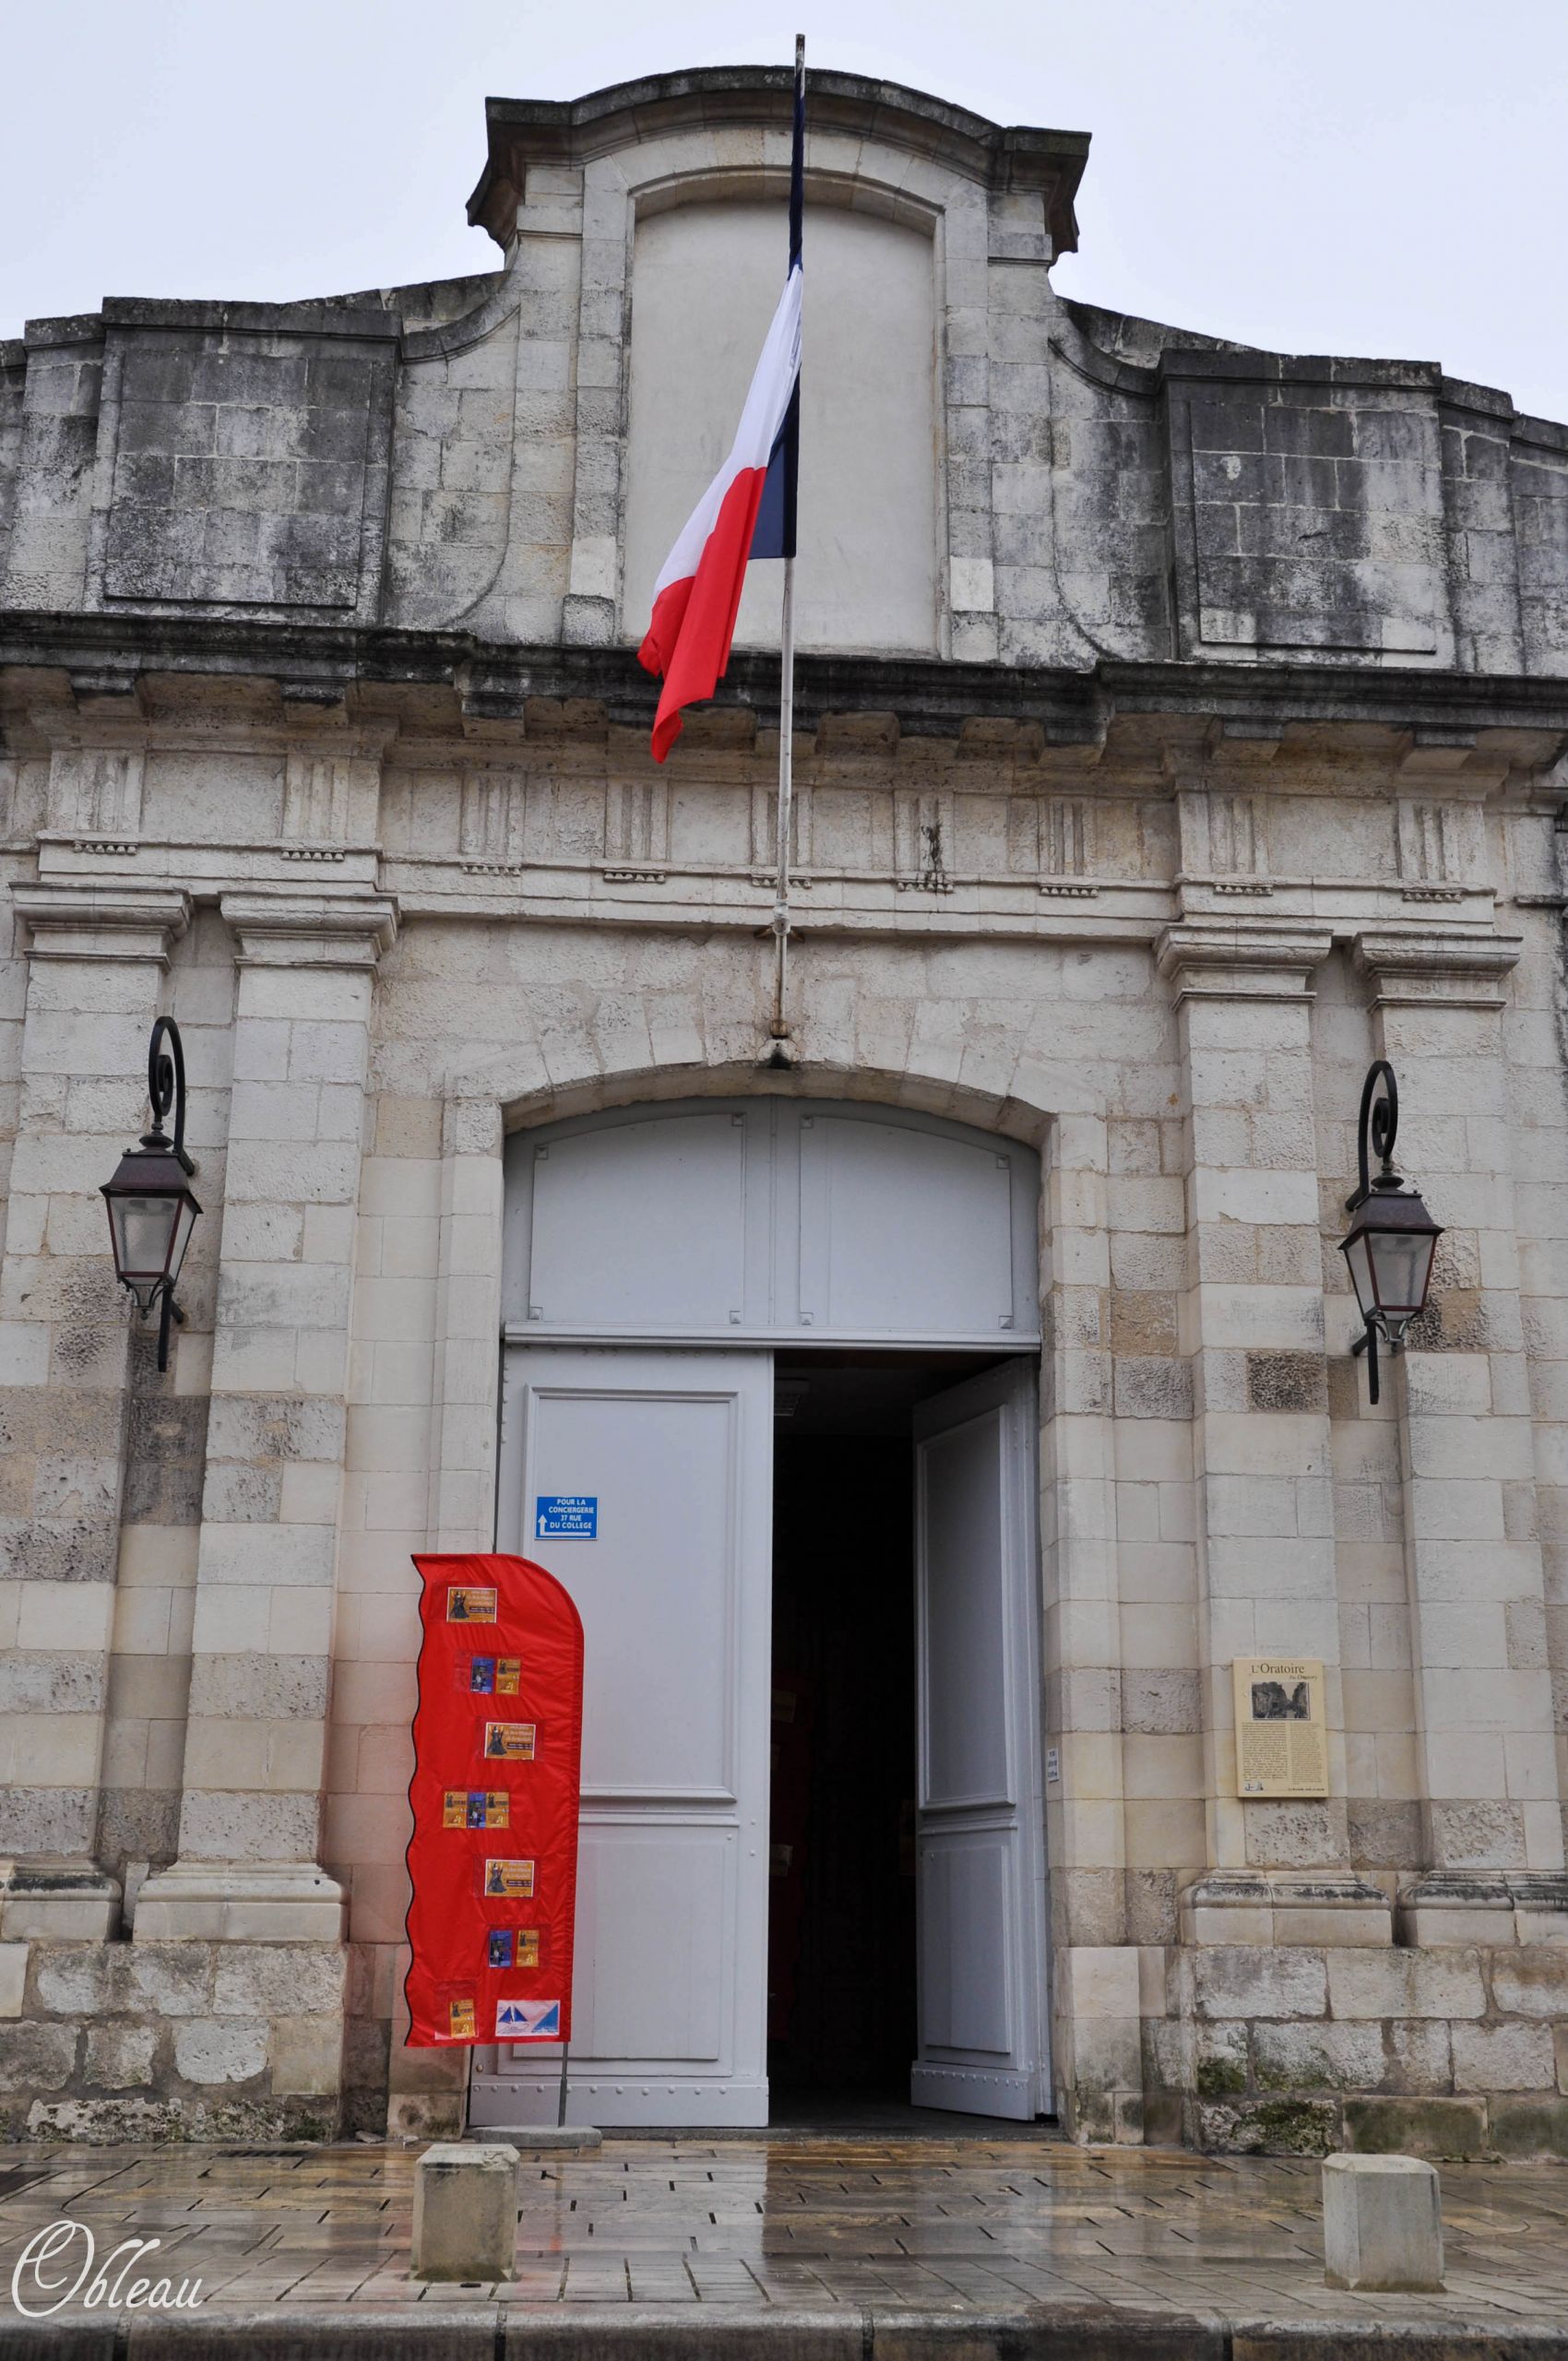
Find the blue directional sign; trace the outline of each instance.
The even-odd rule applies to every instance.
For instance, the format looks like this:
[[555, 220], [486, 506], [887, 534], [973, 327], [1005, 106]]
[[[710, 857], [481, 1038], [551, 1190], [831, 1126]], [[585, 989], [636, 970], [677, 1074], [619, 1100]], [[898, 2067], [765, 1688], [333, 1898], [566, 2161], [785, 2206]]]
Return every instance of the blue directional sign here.
[[593, 1539], [597, 1538], [598, 1496], [559, 1495], [555, 1496], [537, 1496], [534, 1538]]

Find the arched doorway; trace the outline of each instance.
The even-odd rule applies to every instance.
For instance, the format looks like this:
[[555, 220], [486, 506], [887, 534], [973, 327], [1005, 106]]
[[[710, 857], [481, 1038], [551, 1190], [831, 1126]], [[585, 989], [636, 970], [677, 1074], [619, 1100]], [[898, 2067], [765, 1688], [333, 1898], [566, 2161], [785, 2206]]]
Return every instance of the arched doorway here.
[[[885, 2069], [918, 2104], [1027, 2118], [1048, 2107], [1036, 1500], [1039, 1160], [1024, 1145], [882, 1106], [763, 1097], [642, 1106], [516, 1134], [507, 1155], [498, 1546], [536, 1556], [572, 1588], [586, 1621], [588, 1670], [572, 2115], [603, 2124], [754, 2125], [769, 2121], [769, 2081], [811, 2085]], [[556, 2064], [535, 2050], [478, 2052], [470, 2114], [486, 2126], [553, 2120]]]

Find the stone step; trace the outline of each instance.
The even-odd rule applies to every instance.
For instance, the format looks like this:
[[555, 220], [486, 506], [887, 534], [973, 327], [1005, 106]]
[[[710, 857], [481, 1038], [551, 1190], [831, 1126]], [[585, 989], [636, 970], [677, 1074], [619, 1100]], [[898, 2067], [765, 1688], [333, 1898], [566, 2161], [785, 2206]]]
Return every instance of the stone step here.
[[[73, 2313], [35, 2319], [0, 2319], [0, 2356], [8, 2361], [111, 2361], [128, 2353], [131, 2361], [242, 2361], [245, 2355], [279, 2361], [1343, 2361], [1363, 2340], [1339, 2320], [1145, 2315], [1100, 2303], [1034, 2306], [1001, 2314], [944, 2314], [847, 2305], [834, 2312], [779, 2308], [742, 2317], [716, 2306], [501, 2306], [483, 2300], [458, 2303], [434, 2296], [413, 2306], [212, 2308], [172, 2323], [153, 2314]], [[1519, 2323], [1446, 2318], [1378, 2322], [1372, 2337], [1381, 2361], [1568, 2361], [1568, 2321]]]

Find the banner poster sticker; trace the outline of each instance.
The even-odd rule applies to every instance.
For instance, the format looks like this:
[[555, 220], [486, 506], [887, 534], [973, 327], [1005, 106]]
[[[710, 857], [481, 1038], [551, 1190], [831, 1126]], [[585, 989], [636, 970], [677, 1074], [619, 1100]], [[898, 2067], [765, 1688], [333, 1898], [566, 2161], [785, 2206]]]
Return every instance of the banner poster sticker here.
[[569, 2041], [577, 1857], [583, 1674], [583, 1628], [570, 1595], [548, 1571], [525, 1559], [493, 1552], [416, 1556], [422, 1586], [409, 1867], [411, 1892], [407, 1924], [411, 1957], [406, 1983], [410, 2047]]
[[540, 1934], [538, 1928], [492, 1928], [489, 1938], [489, 1965], [497, 1968], [537, 1968], [540, 1963]]
[[514, 2042], [530, 2039], [558, 2041], [563, 2038], [561, 2003], [556, 2000], [527, 2000], [514, 2001], [504, 1999], [496, 2006], [495, 2038], [499, 2041]]
[[493, 1588], [451, 1584], [446, 1591], [446, 1619], [452, 1622], [493, 1623], [497, 1620], [497, 1591]]
[[486, 1895], [505, 1898], [532, 1899], [535, 1889], [536, 1863], [530, 1859], [491, 1859], [484, 1863], [483, 1891]]
[[532, 1723], [509, 1722], [487, 1722], [484, 1726], [484, 1753], [486, 1758], [532, 1762], [536, 1755], [536, 1727]]
[[509, 1825], [510, 1796], [506, 1791], [473, 1791], [451, 1790], [444, 1795], [442, 1825], [446, 1828], [505, 1828]]
[[515, 1695], [518, 1693], [521, 1670], [520, 1661], [516, 1658], [498, 1658], [488, 1655], [458, 1659], [454, 1667], [455, 1686], [477, 1695]]

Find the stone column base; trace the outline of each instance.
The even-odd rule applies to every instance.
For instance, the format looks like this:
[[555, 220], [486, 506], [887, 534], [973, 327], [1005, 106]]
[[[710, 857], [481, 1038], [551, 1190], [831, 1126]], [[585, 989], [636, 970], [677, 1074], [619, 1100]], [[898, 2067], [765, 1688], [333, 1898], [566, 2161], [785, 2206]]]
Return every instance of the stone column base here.
[[347, 1951], [337, 1942], [199, 1940], [36, 1942], [6, 1948], [11, 1987], [3, 1997], [11, 2022], [0, 2023], [0, 2138], [101, 2142], [153, 2140], [323, 2140], [336, 2137], [342, 2120]]
[[1139, 1950], [1133, 1946], [1074, 1946], [1058, 1947], [1054, 1963], [1058, 2008], [1052, 2056], [1059, 2117], [1069, 2136], [1079, 2143], [1139, 2144], [1145, 2136]]
[[1180, 1898], [1180, 1935], [1182, 1945], [1341, 1947], [1391, 1944], [1394, 1937], [1389, 1896], [1362, 1879], [1348, 1872], [1241, 1869], [1211, 1872], [1189, 1886]]
[[1568, 1872], [1433, 1870], [1423, 1873], [1398, 1897], [1397, 1915], [1400, 1942], [1415, 1947], [1568, 1944]]
[[104, 1941], [118, 1932], [122, 1900], [121, 1883], [89, 1861], [46, 1857], [0, 1862], [0, 1942]]
[[202, 1940], [249, 1942], [345, 1942], [348, 1903], [341, 1886], [317, 1865], [306, 1863], [221, 1863], [178, 1861], [145, 1880], [137, 1897], [133, 1931], [137, 1942]]

